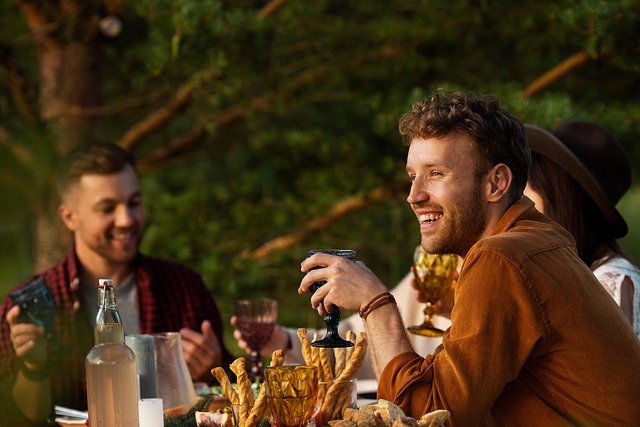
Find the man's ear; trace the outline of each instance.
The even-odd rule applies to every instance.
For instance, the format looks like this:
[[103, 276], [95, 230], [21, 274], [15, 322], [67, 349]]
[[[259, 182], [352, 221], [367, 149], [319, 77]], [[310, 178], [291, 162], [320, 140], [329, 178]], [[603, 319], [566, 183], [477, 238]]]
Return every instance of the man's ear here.
[[503, 199], [507, 194], [512, 184], [513, 176], [509, 167], [503, 163], [499, 163], [493, 167], [489, 174], [489, 178], [490, 190], [488, 194], [488, 201], [492, 202], [496, 202]]
[[58, 213], [61, 219], [67, 228], [71, 231], [75, 231], [77, 226], [77, 218], [75, 212], [71, 206], [67, 203], [64, 202], [60, 204], [58, 209]]

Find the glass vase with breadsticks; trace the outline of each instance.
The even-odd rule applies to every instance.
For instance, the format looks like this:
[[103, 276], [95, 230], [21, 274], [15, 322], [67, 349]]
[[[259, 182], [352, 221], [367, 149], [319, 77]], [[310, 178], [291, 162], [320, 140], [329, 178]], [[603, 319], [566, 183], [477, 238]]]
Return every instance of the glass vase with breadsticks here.
[[[355, 378], [364, 361], [367, 345], [366, 333], [361, 332], [357, 339], [353, 331], [347, 331], [346, 339], [356, 344], [352, 347], [340, 348], [324, 348], [311, 346], [306, 328], [299, 328], [297, 333], [302, 345], [302, 354], [306, 364], [312, 366], [317, 366], [320, 374], [320, 382], [326, 385], [318, 389], [317, 412], [314, 416], [317, 426], [326, 425], [329, 421], [341, 418], [344, 409], [357, 405], [352, 396], [357, 396], [355, 388]], [[330, 363], [328, 351], [333, 351], [335, 360], [333, 370]]]
[[[244, 357], [239, 357], [230, 366], [231, 371], [237, 376], [236, 388], [234, 388], [224, 369], [217, 367], [211, 370], [212, 374], [215, 376], [234, 408], [235, 425], [238, 427], [257, 427], [266, 419], [270, 418], [267, 402], [265, 386], [263, 382], [260, 386], [259, 392], [255, 395], [245, 367], [246, 361]], [[270, 366], [282, 366], [284, 363], [284, 350], [275, 350], [272, 355]]]

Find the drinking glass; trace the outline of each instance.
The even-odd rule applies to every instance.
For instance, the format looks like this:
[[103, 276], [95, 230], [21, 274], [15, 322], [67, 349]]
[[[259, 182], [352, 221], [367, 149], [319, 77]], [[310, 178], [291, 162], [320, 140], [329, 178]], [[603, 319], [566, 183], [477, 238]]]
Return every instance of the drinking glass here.
[[419, 335], [433, 337], [443, 336], [444, 331], [435, 327], [433, 323], [433, 317], [436, 311], [435, 304], [443, 298], [456, 279], [458, 256], [453, 254], [430, 254], [423, 250], [422, 246], [417, 246], [414, 253], [413, 272], [416, 286], [422, 297], [427, 301], [424, 311], [425, 318], [422, 325], [410, 326], [406, 329], [412, 333]]
[[[343, 413], [346, 408], [358, 408], [358, 403], [357, 380], [354, 378], [347, 380], [342, 380], [334, 379], [330, 382], [320, 381], [318, 385], [318, 392], [316, 404], [316, 408], [319, 412], [314, 417], [318, 426], [324, 426], [329, 425], [329, 421], [341, 418]], [[327, 398], [330, 388], [332, 390], [333, 397], [337, 397], [333, 402], [329, 402]]]
[[[334, 304], [332, 312], [326, 312], [323, 319], [327, 327], [327, 331], [326, 336], [322, 339], [312, 342], [311, 345], [315, 347], [325, 347], [329, 348], [342, 347], [350, 347], [354, 345], [351, 341], [346, 340], [339, 336], [338, 330], [338, 326], [341, 319], [341, 315], [340, 308]], [[343, 257], [355, 263], [356, 255], [356, 250], [338, 249], [328, 249], [326, 250], [307, 250], [307, 258], [318, 252]], [[320, 281], [312, 284], [310, 288], [313, 293], [320, 287], [327, 283], [324, 281]], [[312, 269], [323, 268], [321, 267], [316, 267]]]
[[257, 378], [261, 379], [263, 375], [261, 350], [271, 338], [277, 319], [278, 306], [276, 300], [266, 299], [249, 300], [245, 299], [236, 301], [235, 308], [238, 329], [251, 350], [251, 369], [249, 373], [249, 379], [253, 382]]
[[314, 366], [282, 366], [278, 367], [268, 367], [264, 369], [266, 391], [269, 407], [278, 427], [303, 427], [307, 425], [315, 409], [318, 389], [318, 368]]

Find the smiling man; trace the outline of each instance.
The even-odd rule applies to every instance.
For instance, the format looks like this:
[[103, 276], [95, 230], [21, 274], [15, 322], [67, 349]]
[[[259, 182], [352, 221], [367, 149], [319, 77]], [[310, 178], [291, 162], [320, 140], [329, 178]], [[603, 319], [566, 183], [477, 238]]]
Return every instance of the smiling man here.
[[59, 214], [66, 227], [73, 233], [73, 243], [70, 253], [60, 263], [35, 277], [43, 278], [54, 296], [57, 312], [53, 330], [45, 332], [43, 328], [34, 324], [19, 322], [20, 309], [7, 297], [0, 308], [0, 425], [35, 425], [50, 416], [54, 404], [79, 409], [87, 409], [84, 369], [85, 357], [93, 345], [93, 326], [98, 308], [97, 291], [98, 278], [111, 278], [114, 282], [120, 311], [126, 334], [180, 331], [184, 356], [192, 378], [198, 380], [212, 380], [210, 370], [217, 366], [226, 366], [234, 360], [223, 344], [223, 327], [216, 304], [197, 273], [179, 264], [141, 254], [138, 249], [145, 229], [142, 195], [133, 156], [115, 144], [96, 143], [82, 146], [70, 153], [60, 166], [57, 184], [61, 199]]
[[387, 289], [362, 262], [354, 263], [324, 254], [316, 254], [304, 261], [301, 270], [307, 273], [300, 284], [299, 293], [307, 292], [312, 283], [323, 280], [328, 282], [311, 296], [311, 304], [321, 312], [335, 305], [360, 312], [365, 323], [379, 377], [378, 397], [393, 401], [414, 418], [439, 408], [451, 411], [450, 425], [460, 426], [485, 425], [496, 426], [640, 426], [640, 344], [624, 314], [577, 255], [572, 235], [535, 209], [531, 201], [523, 196], [531, 161], [523, 124], [502, 108], [494, 97], [439, 93], [417, 102], [400, 120], [400, 130], [409, 142], [406, 170], [412, 185], [407, 200], [418, 220], [422, 247], [430, 253], [454, 253], [464, 258], [456, 288], [455, 303], [451, 315], [452, 324], [436, 352], [423, 358], [412, 350], [396, 305], [386, 294]]

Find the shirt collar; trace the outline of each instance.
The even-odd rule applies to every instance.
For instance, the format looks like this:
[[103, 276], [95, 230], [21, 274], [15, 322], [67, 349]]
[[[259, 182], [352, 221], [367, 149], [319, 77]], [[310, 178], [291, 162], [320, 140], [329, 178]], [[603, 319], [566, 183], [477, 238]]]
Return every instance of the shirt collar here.
[[513, 226], [516, 221], [520, 219], [522, 215], [534, 209], [534, 202], [526, 196], [522, 196], [521, 198], [511, 205], [511, 206], [503, 215], [496, 225], [491, 235], [496, 235], [505, 232]]
[[[79, 268], [80, 264], [75, 249], [75, 244], [72, 244], [69, 252], [67, 256], [67, 274], [70, 279], [69, 283], [69, 287], [72, 297], [74, 311], [78, 311], [81, 305], [80, 282], [80, 270]], [[150, 285], [151, 280], [144, 268], [144, 257], [139, 251], [133, 262], [135, 275], [137, 281], [137, 285], [146, 288]]]

